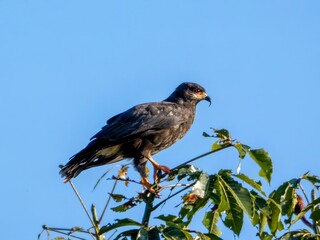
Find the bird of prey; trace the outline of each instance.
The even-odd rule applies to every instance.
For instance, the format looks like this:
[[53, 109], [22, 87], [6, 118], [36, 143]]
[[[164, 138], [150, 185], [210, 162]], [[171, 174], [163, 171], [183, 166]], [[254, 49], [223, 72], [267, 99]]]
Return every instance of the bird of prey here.
[[133, 159], [134, 166], [141, 176], [141, 184], [151, 191], [152, 184], [148, 180], [146, 165], [147, 161], [151, 162], [154, 168], [154, 178], [156, 178], [158, 170], [162, 170], [166, 173], [170, 174], [170, 169], [157, 163], [151, 156], [167, 148], [183, 137], [190, 128], [194, 120], [196, 110], [196, 106], [201, 100], [205, 100], [211, 103], [211, 99], [206, 93], [204, 88], [195, 83], [186, 82], [179, 85], [169, 97], [160, 102], [154, 102], [137, 105], [109, 119], [104, 127], [90, 139], [90, 143], [82, 150], [70, 158], [70, 160], [60, 171], [61, 176], [65, 178], [64, 182], [67, 182], [78, 175], [84, 170], [94, 167], [117, 162], [124, 159]]

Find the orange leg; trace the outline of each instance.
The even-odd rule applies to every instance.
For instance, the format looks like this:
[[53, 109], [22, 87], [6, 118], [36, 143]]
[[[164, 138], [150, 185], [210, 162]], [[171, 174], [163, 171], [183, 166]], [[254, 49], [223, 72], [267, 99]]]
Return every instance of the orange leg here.
[[147, 188], [151, 193], [155, 193], [155, 190], [153, 189], [152, 188], [153, 185], [149, 182], [147, 177], [142, 177], [141, 182], [141, 184]]
[[153, 174], [155, 182], [157, 182], [158, 178], [157, 171], [160, 170], [168, 174], [170, 174], [170, 168], [166, 166], [161, 165], [154, 160], [151, 156], [150, 154], [147, 158], [153, 165], [154, 170], [154, 174]]

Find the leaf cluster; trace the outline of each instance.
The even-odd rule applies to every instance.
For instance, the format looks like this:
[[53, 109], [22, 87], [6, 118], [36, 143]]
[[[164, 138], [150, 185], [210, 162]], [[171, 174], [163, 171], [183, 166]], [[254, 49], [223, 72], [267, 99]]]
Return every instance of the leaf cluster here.
[[[222, 239], [222, 230], [218, 226], [218, 221], [237, 236], [241, 233], [245, 218], [249, 219], [259, 239], [269, 240], [276, 239], [278, 234], [283, 233], [278, 239], [315, 239], [319, 238], [320, 206], [320, 199], [315, 195], [319, 188], [320, 181], [319, 177], [307, 173], [300, 177], [285, 182], [275, 190], [267, 195], [263, 189], [262, 180], [270, 184], [272, 178], [273, 168], [271, 157], [268, 152], [263, 149], [253, 149], [249, 146], [233, 140], [226, 129], [214, 130], [213, 134], [203, 133], [203, 137], [212, 137], [216, 139], [212, 145], [211, 151], [190, 160], [174, 168], [169, 176], [161, 181], [162, 186], [155, 184], [159, 194], [165, 194], [164, 199], [160, 199], [154, 194], [144, 191], [132, 197], [127, 197], [122, 194], [110, 193], [108, 202], [112, 200], [119, 205], [110, 209], [116, 212], [126, 212], [139, 205], [144, 205], [144, 212], [140, 219], [125, 218], [116, 220], [100, 227], [102, 215], [95, 227], [99, 230], [95, 233], [90, 233], [94, 239], [104, 239], [100, 237], [112, 234], [110, 239], [204, 239]], [[237, 150], [239, 159], [251, 159], [259, 168], [259, 176], [262, 178], [257, 181], [245, 174], [239, 172], [235, 173], [227, 169], [223, 169], [215, 173], [210, 173], [200, 169], [191, 163], [202, 157], [231, 147]], [[176, 215], [170, 214], [155, 215], [159, 207], [176, 198], [182, 202], [177, 207], [178, 211]], [[309, 228], [298, 231], [289, 229], [301, 219], [304, 223], [306, 212], [311, 212]], [[302, 186], [302, 182], [310, 183], [313, 189], [310, 202], [307, 197]], [[192, 230], [190, 226], [194, 220], [201, 221], [206, 231]], [[128, 185], [129, 181], [137, 182], [126, 177], [126, 171], [113, 178], [116, 182], [122, 179]], [[303, 191], [304, 198], [308, 201], [308, 205], [300, 205], [297, 191]], [[158, 219], [161, 223], [156, 225], [151, 223], [152, 218]], [[123, 230], [115, 236], [112, 235], [119, 229]]]

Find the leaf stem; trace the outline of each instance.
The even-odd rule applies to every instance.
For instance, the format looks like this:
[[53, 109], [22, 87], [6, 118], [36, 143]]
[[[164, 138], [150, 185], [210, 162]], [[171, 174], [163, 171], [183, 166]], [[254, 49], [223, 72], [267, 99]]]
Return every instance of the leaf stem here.
[[103, 218], [109, 204], [111, 199], [111, 197], [115, 190], [116, 186], [118, 182], [118, 181], [117, 179], [114, 183], [113, 187], [111, 191], [111, 194], [110, 194], [105, 206], [101, 215], [98, 221], [99, 225], [100, 224]]
[[189, 188], [195, 184], [197, 182], [194, 182], [194, 183], [187, 186], [171, 195], [156, 205], [152, 208], [152, 211], [156, 210], [156, 209], [168, 200], [173, 197]]
[[235, 146], [231, 143], [227, 143], [223, 145], [221, 145], [221, 148], [213, 150], [210, 151], [200, 155], [185, 162], [177, 166], [170, 170], [172, 171], [180, 168], [181, 167], [194, 161], [209, 155], [222, 150], [232, 146]]
[[155, 194], [150, 193], [150, 194], [147, 198], [145, 202], [146, 202], [146, 204], [144, 214], [142, 220], [142, 224], [147, 227], [148, 226], [151, 214], [151, 213], [154, 209], [153, 207], [153, 203], [155, 198]]
[[96, 235], [96, 239], [99, 240], [100, 238], [99, 234], [99, 230], [93, 220], [83, 201], [81, 197], [71, 180], [69, 182], [72, 188], [80, 202], [88, 217], [95, 231]]
[[[76, 230], [73, 228], [70, 229], [66, 228], [59, 228], [47, 227], [45, 224], [42, 228], [44, 229], [42, 230], [48, 231], [55, 232], [60, 234], [67, 235], [67, 236], [82, 240], [85, 240], [85, 238], [83, 238], [76, 236], [70, 233], [73, 233], [71, 232], [77, 233], [75, 232], [85, 233], [91, 235], [93, 238], [94, 239], [91, 232], [89, 231], [82, 230], [78, 229]], [[68, 233], [65, 232], [68, 231]]]

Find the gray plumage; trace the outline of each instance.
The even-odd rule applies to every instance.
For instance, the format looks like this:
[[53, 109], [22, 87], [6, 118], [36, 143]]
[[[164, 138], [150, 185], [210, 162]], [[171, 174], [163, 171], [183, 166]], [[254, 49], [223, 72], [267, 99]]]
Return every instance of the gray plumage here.
[[76, 176], [86, 169], [93, 167], [116, 162], [128, 158], [133, 158], [135, 166], [144, 180], [147, 181], [145, 166], [149, 159], [156, 168], [170, 173], [169, 167], [161, 166], [152, 159], [152, 155], [170, 146], [183, 137], [190, 128], [194, 120], [197, 103], [204, 99], [211, 103], [210, 99], [205, 92], [204, 88], [194, 83], [181, 83], [176, 89], [168, 98], [161, 102], [156, 102], [141, 104], [133, 107], [128, 110], [109, 119], [104, 127], [90, 139], [91, 141], [83, 150], [71, 157], [69, 162], [61, 169], [60, 174], [65, 178], [65, 182]]

